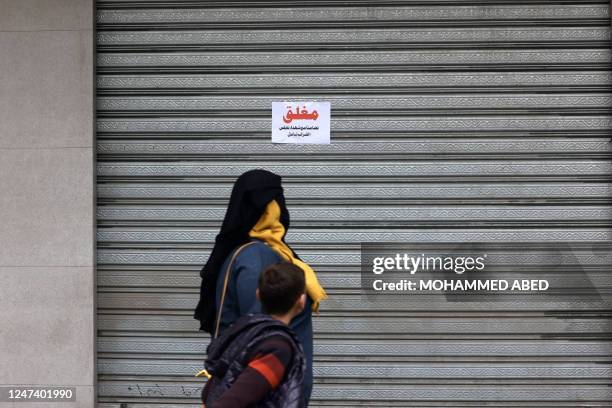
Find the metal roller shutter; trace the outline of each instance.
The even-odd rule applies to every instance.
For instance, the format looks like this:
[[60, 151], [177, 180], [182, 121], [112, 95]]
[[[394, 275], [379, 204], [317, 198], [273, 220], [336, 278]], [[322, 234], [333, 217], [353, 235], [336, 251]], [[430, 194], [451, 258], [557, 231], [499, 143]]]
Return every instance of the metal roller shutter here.
[[[359, 251], [361, 241], [432, 243], [441, 242], [494, 242], [506, 245], [573, 245], [576, 264], [602, 285], [610, 281], [612, 78], [610, 67], [610, 18], [608, 1], [385, 0], [319, 1], [99, 0], [98, 5], [97, 63], [98, 205], [98, 353], [99, 399], [101, 408], [197, 406], [202, 382], [193, 376], [201, 367], [207, 340], [191, 316], [198, 297], [199, 276], [224, 213], [233, 180], [245, 170], [262, 166], [283, 175], [293, 227], [287, 239], [318, 272], [331, 297], [315, 320], [316, 378], [312, 406], [611, 406], [611, 309], [577, 297], [553, 309], [534, 302], [451, 303], [424, 297], [416, 302], [397, 295], [375, 300], [360, 296]], [[332, 104], [332, 144], [328, 146], [271, 145], [269, 138], [271, 101], [325, 99]]]

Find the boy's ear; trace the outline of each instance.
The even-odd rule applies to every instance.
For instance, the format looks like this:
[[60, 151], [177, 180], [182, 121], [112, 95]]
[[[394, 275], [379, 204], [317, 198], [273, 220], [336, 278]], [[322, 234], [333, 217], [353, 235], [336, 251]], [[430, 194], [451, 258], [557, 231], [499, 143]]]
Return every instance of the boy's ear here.
[[261, 300], [260, 297], [260, 293], [259, 288], [256, 288], [256, 296], [257, 300], [261, 301], [259, 300]]
[[306, 294], [304, 293], [298, 298], [299, 310], [301, 311], [305, 308], [306, 300]]

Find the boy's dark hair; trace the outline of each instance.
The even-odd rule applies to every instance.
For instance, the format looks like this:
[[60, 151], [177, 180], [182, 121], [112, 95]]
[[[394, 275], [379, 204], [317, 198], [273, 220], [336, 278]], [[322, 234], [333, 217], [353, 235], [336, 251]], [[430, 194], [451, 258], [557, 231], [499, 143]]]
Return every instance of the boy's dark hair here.
[[268, 314], [281, 315], [285, 314], [290, 311], [293, 306], [300, 296], [305, 293], [305, 278], [303, 270], [299, 267], [289, 262], [280, 262], [270, 266], [261, 273], [258, 283], [259, 295], [263, 311]]

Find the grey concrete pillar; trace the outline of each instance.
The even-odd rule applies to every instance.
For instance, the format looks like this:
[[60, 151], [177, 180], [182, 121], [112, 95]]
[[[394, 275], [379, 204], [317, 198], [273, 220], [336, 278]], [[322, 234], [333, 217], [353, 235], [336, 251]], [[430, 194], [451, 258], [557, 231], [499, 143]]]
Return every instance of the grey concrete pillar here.
[[0, 403], [0, 407], [7, 406], [93, 407], [95, 398], [95, 301], [94, 146], [94, 0], [0, 0], [0, 385], [77, 386], [75, 403]]

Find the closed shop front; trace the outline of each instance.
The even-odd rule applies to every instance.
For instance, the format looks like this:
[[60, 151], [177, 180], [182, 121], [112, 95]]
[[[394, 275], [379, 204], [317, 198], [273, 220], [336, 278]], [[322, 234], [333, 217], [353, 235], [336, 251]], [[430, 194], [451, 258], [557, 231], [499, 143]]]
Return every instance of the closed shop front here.
[[[455, 302], [449, 297], [363, 296], [360, 287], [360, 243], [371, 242], [492, 244], [523, 275], [582, 273], [598, 288], [611, 280], [612, 86], [609, 1], [409, 1], [287, 1], [101, 0], [97, 2], [97, 115], [98, 396], [101, 408], [197, 406], [203, 381], [193, 375], [201, 369], [208, 340], [192, 316], [199, 296], [200, 274], [224, 215], [234, 178], [252, 168], [265, 168], [282, 176], [293, 226], [286, 240], [317, 272], [329, 295], [315, 318], [315, 382], [311, 407], [512, 406], [607, 406], [611, 405], [612, 313], [609, 303], [570, 296], [559, 301]], [[271, 103], [286, 100], [317, 100], [331, 102], [331, 145], [273, 145], [270, 139]], [[520, 263], [520, 254], [542, 253], [565, 258], [562, 271], [544, 255]]]

